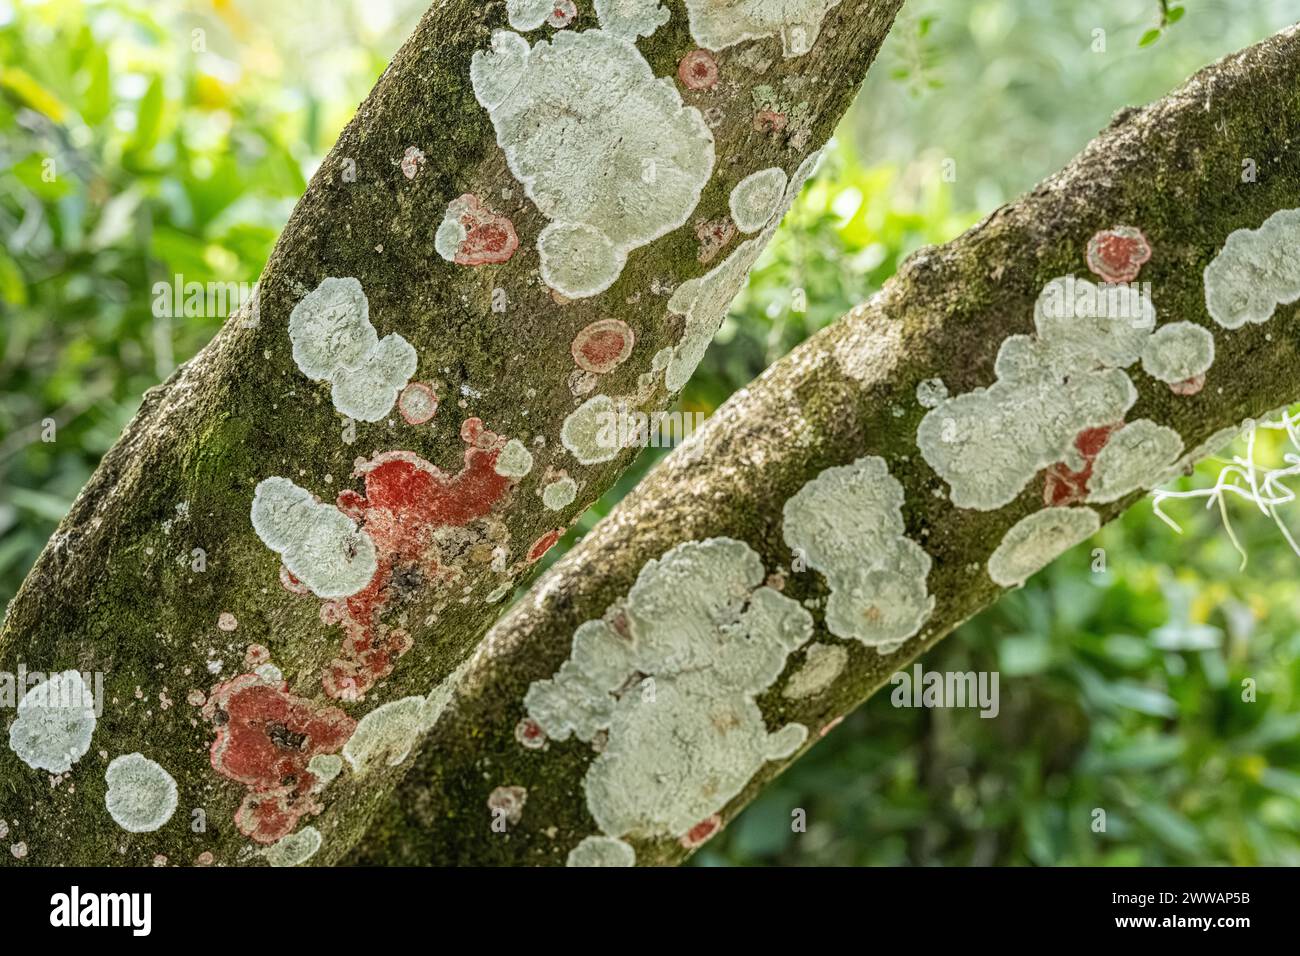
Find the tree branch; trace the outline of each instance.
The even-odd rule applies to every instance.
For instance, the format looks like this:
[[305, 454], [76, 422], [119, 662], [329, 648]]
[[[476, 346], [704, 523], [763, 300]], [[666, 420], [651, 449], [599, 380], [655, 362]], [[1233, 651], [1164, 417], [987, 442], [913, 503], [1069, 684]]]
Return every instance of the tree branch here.
[[[769, 368], [666, 460], [496, 624], [472, 660], [414, 767], [358, 850], [362, 862], [562, 864], [586, 837], [574, 861], [676, 863], [717, 824], [731, 818], [790, 761], [791, 724], [810, 729], [802, 748], [954, 628], [999, 597], [1010, 584], [1142, 498], [1144, 489], [1225, 442], [1242, 422], [1300, 397], [1300, 317], [1291, 301], [1300, 290], [1293, 218], [1268, 219], [1300, 204], [1300, 31], [1293, 28], [1205, 69], [1155, 105], [1122, 114], [1065, 169], [948, 245], [915, 253], [882, 292]], [[1049, 298], [1085, 269], [1090, 247], [1095, 271], [1151, 285], [1132, 292], [1132, 323], [1105, 325], [1084, 307]], [[754, 657], [784, 667], [780, 679], [741, 680]], [[819, 650], [789, 651], [806, 637], [800, 611], [811, 606]], [[1216, 353], [1201, 382], [1196, 352], [1208, 336]], [[1158, 318], [1157, 336], [1140, 304], [1149, 294]], [[1207, 312], [1205, 269], [1212, 262], [1212, 313]], [[1259, 230], [1225, 250], [1230, 232]], [[754, 700], [764, 723], [752, 726]]]

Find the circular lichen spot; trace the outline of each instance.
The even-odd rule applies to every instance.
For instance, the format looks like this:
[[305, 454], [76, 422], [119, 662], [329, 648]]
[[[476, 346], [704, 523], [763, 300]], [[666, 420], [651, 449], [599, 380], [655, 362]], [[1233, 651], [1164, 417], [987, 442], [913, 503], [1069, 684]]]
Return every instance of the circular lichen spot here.
[[177, 806], [178, 792], [175, 780], [161, 765], [137, 752], [115, 758], [109, 765], [105, 774], [108, 789], [105, 799], [106, 808], [115, 822], [126, 831], [135, 833], [152, 832], [163, 826], [172, 816]]

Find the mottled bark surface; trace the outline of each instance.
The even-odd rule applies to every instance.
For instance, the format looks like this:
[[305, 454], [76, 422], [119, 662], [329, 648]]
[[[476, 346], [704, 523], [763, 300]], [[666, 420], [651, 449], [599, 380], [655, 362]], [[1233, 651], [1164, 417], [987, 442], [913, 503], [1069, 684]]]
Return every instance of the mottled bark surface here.
[[[0, 670], [102, 672], [106, 698], [88, 752], [63, 775], [33, 769], [0, 746], [0, 817], [27, 848], [26, 864], [146, 864], [158, 854], [172, 862], [259, 863], [261, 846], [236, 828], [235, 812], [254, 789], [214, 770], [208, 753], [218, 729], [230, 719], [224, 699], [200, 708], [217, 683], [253, 671], [265, 648], [295, 697], [289, 716], [252, 715], [276, 755], [305, 760], [310, 748], [295, 725], [325, 707], [341, 709], [340, 727], [385, 703], [427, 693], [459, 663], [501, 611], [497, 596], [528, 574], [538, 542], [568, 525], [610, 485], [635, 454], [630, 449], [601, 464], [581, 465], [560, 443], [561, 422], [585, 396], [632, 396], [639, 410], [663, 408], [672, 397], [650, 359], [682, 336], [682, 321], [665, 307], [674, 287], [720, 263], [746, 237], [733, 235], [706, 266], [696, 224], [726, 217], [731, 190], [746, 175], [774, 165], [790, 173], [830, 135], [889, 28], [901, 0], [843, 3], [827, 14], [811, 51], [788, 59], [774, 35], [717, 52], [717, 85], [693, 91], [677, 79], [679, 59], [694, 48], [682, 3], [670, 3], [672, 19], [637, 45], [654, 72], [708, 118], [717, 160], [687, 223], [634, 251], [608, 292], [570, 301], [553, 295], [538, 276], [537, 235], [547, 222], [508, 169], [489, 118], [470, 88], [469, 61], [506, 22], [505, 4], [450, 0], [432, 8], [395, 58], [310, 182], [261, 277], [257, 320], [234, 316], [204, 351], [146, 397], [140, 412], [82, 492], [11, 605], [0, 640]], [[397, 648], [400, 629], [413, 643], [359, 700], [326, 696], [321, 679], [346, 638], [325, 601], [281, 587], [279, 557], [257, 537], [249, 519], [254, 487], [269, 476], [286, 477], [329, 503], [342, 491], [366, 492], [355, 463], [392, 451], [409, 452], [454, 476], [467, 460], [461, 426], [474, 417], [501, 439], [519, 439], [533, 456], [531, 472], [501, 489], [490, 475], [471, 474], [447, 507], [473, 514], [434, 523], [419, 560], [391, 570], [371, 640]], [[349, 422], [332, 406], [329, 385], [310, 381], [296, 366], [287, 329], [291, 309], [326, 277], [356, 277], [369, 302], [369, 317], [381, 337], [396, 332], [415, 346], [419, 365], [411, 381], [428, 383], [441, 401], [432, 422], [408, 425], [396, 408], [377, 423]], [[401, 771], [385, 762], [361, 779], [348, 770], [309, 798], [300, 766], [281, 780], [297, 815], [307, 799], [324, 811], [300, 816], [325, 836], [317, 863], [338, 858], [362, 833]], [[105, 812], [107, 763], [135, 751], [162, 765], [179, 786], [178, 809], [161, 830], [129, 834]], [[450, 201], [468, 193], [511, 222], [520, 246], [505, 264], [456, 265], [437, 254], [434, 238]], [[592, 321], [614, 318], [628, 324], [637, 339], [629, 359], [575, 396], [572, 341]], [[539, 492], [562, 471], [577, 482], [577, 497], [558, 511], [543, 507]], [[589, 4], [568, 32], [597, 28]], [[531, 42], [559, 34], [545, 26], [526, 35]], [[268, 765], [245, 776], [266, 778], [280, 772]], [[272, 821], [262, 834], [294, 828]]]
[[[492, 629], [460, 683], [459, 696], [435, 726], [417, 763], [356, 854], [359, 861], [450, 864], [563, 864], [570, 849], [596, 830], [583, 789], [594, 748], [573, 738], [526, 750], [514, 738], [531, 682], [550, 677], [570, 652], [574, 630], [621, 601], [645, 564], [683, 542], [725, 536], [742, 540], [759, 553], [768, 572], [784, 572], [786, 596], [815, 600], [816, 639], [846, 647], [849, 664], [827, 691], [796, 701], [779, 693], [802, 660], [794, 654], [783, 676], [759, 701], [770, 730], [795, 721], [813, 729], [804, 747], [815, 746], [818, 731], [871, 696], [894, 673], [1003, 593], [986, 572], [987, 559], [1014, 522], [1045, 506], [1042, 474], [1010, 504], [992, 511], [959, 510], [917, 448], [918, 383], [938, 376], [953, 395], [992, 384], [994, 357], [1009, 334], [1033, 332], [1033, 302], [1050, 278], [1072, 274], [1088, 277], [1084, 250], [1093, 234], [1121, 223], [1140, 227], [1154, 252], [1140, 274], [1150, 285], [1160, 324], [1188, 320], [1213, 332], [1218, 354], [1200, 393], [1180, 396], [1136, 367], [1129, 373], [1140, 394], [1127, 419], [1147, 418], [1176, 430], [1189, 450], [1221, 430], [1300, 398], [1300, 309], [1281, 305], [1269, 321], [1228, 331], [1210, 321], [1201, 274], [1234, 229], [1255, 228], [1276, 210], [1300, 207], [1300, 33], [1295, 28], [1207, 68], [1178, 90], [1147, 108], [1124, 112], [1062, 172], [947, 245], [914, 254], [882, 293], [795, 350], [727, 402], [687, 446], [674, 452]], [[937, 604], [918, 635], [887, 655], [827, 633], [820, 608], [826, 581], [814, 570], [796, 571], [782, 533], [782, 505], [821, 471], [865, 455], [881, 455], [905, 490], [906, 533], [934, 558], [927, 585]], [[519, 822], [500, 833], [491, 827], [488, 793], [502, 785], [527, 788], [527, 802]], [[689, 853], [678, 840], [629, 838], [640, 864], [677, 862]], [[721, 814], [727, 820], [790, 761], [767, 763]], [[1141, 497], [1140, 491], [1096, 508], [1104, 522]], [[1248, 159], [1258, 174], [1242, 176]]]

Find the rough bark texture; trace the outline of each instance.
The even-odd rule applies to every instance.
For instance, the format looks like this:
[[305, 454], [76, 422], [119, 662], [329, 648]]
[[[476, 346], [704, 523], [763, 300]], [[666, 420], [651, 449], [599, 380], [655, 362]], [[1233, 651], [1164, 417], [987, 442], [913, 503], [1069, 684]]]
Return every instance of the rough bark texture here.
[[[470, 88], [469, 61], [506, 22], [505, 4], [453, 0], [435, 5], [397, 55], [313, 178], [260, 279], [257, 322], [234, 316], [202, 353], [146, 395], [140, 412], [84, 489], [9, 608], [0, 643], [0, 670], [103, 672], [106, 698], [88, 753], [63, 775], [33, 769], [0, 746], [0, 811], [12, 842], [25, 842], [27, 864], [147, 864], [159, 854], [172, 862], [259, 863], [270, 836], [310, 823], [325, 836], [317, 863], [337, 858], [359, 837], [401, 772], [385, 760], [362, 779], [347, 769], [322, 791], [303, 777], [308, 752], [299, 724], [321, 717], [341, 731], [379, 705], [428, 692], [459, 663], [500, 613], [499, 596], [525, 576], [550, 532], [565, 528], [609, 486], [634, 455], [632, 448], [595, 465], [581, 465], [560, 441], [561, 423], [589, 395], [629, 396], [638, 409], [664, 408], [672, 396], [650, 358], [680, 340], [683, 322], [665, 307], [673, 288], [723, 261], [746, 237], [733, 234], [708, 266], [696, 224], [726, 217], [731, 189], [748, 174], [776, 165], [789, 174], [830, 134], [879, 47], [902, 0], [846, 1], [828, 12], [810, 52], [786, 59], [775, 35], [716, 52], [719, 80], [713, 88], [690, 89], [677, 79], [679, 59], [694, 48], [683, 4], [670, 2], [671, 20], [637, 45], [656, 76], [668, 78], [687, 106], [706, 112], [717, 157], [687, 223], [631, 252], [618, 280], [604, 293], [585, 298], [555, 297], [538, 276], [537, 235], [548, 222], [511, 174], [489, 117]], [[360, 701], [323, 693], [322, 677], [345, 643], [337, 606], [280, 586], [280, 558], [261, 541], [249, 521], [255, 485], [271, 476], [287, 477], [328, 503], [342, 491], [363, 492], [355, 462], [391, 451], [411, 452], [450, 475], [446, 510], [463, 514], [430, 522], [414, 559], [407, 553], [381, 582], [382, 598], [363, 638], [392, 674], [379, 673]], [[442, 403], [431, 423], [415, 426], [394, 410], [375, 423], [349, 422], [332, 404], [329, 385], [310, 381], [295, 364], [286, 327], [293, 308], [326, 277], [356, 277], [379, 335], [399, 332], [419, 354], [413, 381], [430, 384]], [[245, 716], [275, 751], [239, 782], [213, 768], [209, 753], [235, 688], [217, 699], [213, 685], [252, 671], [262, 655], [261, 644], [296, 698]], [[128, 833], [105, 812], [107, 763], [137, 751], [162, 765], [179, 786], [178, 809], [156, 832]], [[434, 240], [450, 201], [468, 193], [512, 224], [520, 247], [505, 264], [457, 265], [439, 256]], [[596, 319], [620, 319], [636, 336], [630, 357], [607, 375], [579, 377], [570, 343]], [[253, 842], [235, 824], [237, 810], [250, 795], [280, 788], [294, 822], [271, 820]], [[499, 481], [494, 462], [505, 439], [520, 439], [534, 458], [527, 477]], [[540, 490], [563, 473], [576, 480], [577, 497], [557, 511], [543, 506]], [[531, 30], [530, 42], [598, 27], [590, 3], [566, 31]], [[474, 417], [491, 435], [461, 437], [463, 423]], [[400, 628], [414, 643], [400, 655]]]
[[[1144, 109], [1125, 111], [1064, 170], [946, 246], [918, 252], [880, 294], [770, 367], [752, 386], [737, 393], [686, 446], [674, 452], [489, 632], [412, 770], [357, 852], [359, 861], [450, 864], [563, 864], [570, 849], [596, 830], [583, 789], [594, 748], [573, 738], [538, 749], [522, 748], [514, 736], [531, 682], [551, 677], [569, 654], [576, 627], [616, 609], [645, 564], [680, 543], [724, 536], [742, 540], [758, 552], [768, 572], [784, 572], [786, 596], [814, 600], [815, 640], [845, 647], [849, 664], [826, 691], [796, 701], [780, 694], [802, 657], [793, 654], [781, 679], [758, 699], [769, 729], [794, 721], [813, 729], [803, 748], [814, 746], [817, 732], [858, 705], [904, 666], [1004, 592], [986, 573], [987, 559], [1014, 522], [1044, 507], [1042, 474], [1007, 506], [984, 512], [953, 507], [944, 484], [917, 451], [918, 383], [939, 376], [954, 395], [992, 384], [994, 356], [1008, 335], [1032, 332], [1034, 300], [1049, 279], [1073, 273], [1090, 278], [1083, 261], [1090, 236], [1120, 223], [1140, 227], [1154, 251], [1140, 278], [1150, 281], [1160, 325], [1184, 319], [1213, 331], [1218, 353], [1200, 393], [1182, 397], [1135, 366], [1129, 373], [1140, 394], [1127, 419], [1148, 418], [1177, 430], [1189, 450], [1216, 432], [1300, 398], [1300, 309], [1280, 305], [1270, 321], [1229, 331], [1209, 321], [1202, 272], [1234, 229], [1256, 228], [1274, 211], [1300, 206], [1300, 33], [1294, 28], [1207, 68], [1169, 96]], [[794, 570], [782, 532], [782, 505], [818, 473], [868, 455], [881, 455], [905, 490], [906, 533], [934, 558], [927, 585], [937, 604], [918, 635], [887, 655], [827, 633], [820, 606], [828, 590], [819, 572]], [[493, 829], [488, 794], [502, 784], [528, 790], [522, 817], [504, 833]], [[638, 864], [677, 863], [689, 853], [678, 839], [630, 836]], [[721, 813], [725, 822], [797, 755], [767, 763]], [[1104, 522], [1142, 496], [1138, 492], [1097, 508]], [[1258, 169], [1253, 182], [1242, 175], [1246, 159]]]

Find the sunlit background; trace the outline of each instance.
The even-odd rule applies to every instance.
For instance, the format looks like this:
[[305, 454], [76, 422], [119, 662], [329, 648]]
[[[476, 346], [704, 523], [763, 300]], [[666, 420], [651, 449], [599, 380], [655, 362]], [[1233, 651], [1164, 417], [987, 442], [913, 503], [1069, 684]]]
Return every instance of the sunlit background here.
[[[1180, 538], [1142, 505], [960, 630], [924, 660], [928, 670], [999, 670], [1002, 713], [984, 721], [972, 710], [902, 710], [880, 694], [825, 739], [695, 858], [698, 864], [1300, 864], [1300, 561], [1271, 520], [1243, 502], [1228, 507], [1249, 560], [1244, 570], [1216, 512], [1190, 500], [1167, 506], [1185, 528]], [[153, 317], [150, 288], [161, 280], [254, 282], [307, 178], [426, 5], [418, 0], [234, 0], [0, 3], [0, 602], [7, 602], [73, 497], [135, 409], [142, 394], [209, 340], [220, 320]], [[910, 0], [818, 175], [789, 215], [681, 402], [686, 410], [708, 412], [794, 345], [876, 290], [914, 248], [949, 239], [1065, 162], [1122, 107], [1152, 100], [1213, 59], [1264, 37], [1294, 20], [1294, 0], [1200, 0], [1161, 32], [1159, 0]], [[576, 529], [581, 535], [631, 487], [659, 453], [650, 450]], [[1206, 463], [1183, 487], [1211, 485], [1222, 461]], [[1262, 457], [1280, 462], [1284, 444], [1274, 432], [1261, 441]], [[807, 833], [791, 832], [792, 809], [807, 811]], [[1106, 810], [1106, 832], [1093, 832], [1094, 808]], [[1254, 680], [1257, 700], [1242, 702], [1242, 680]], [[1105, 571], [1092, 570], [1094, 547], [1106, 550]], [[58, 440], [41, 441], [44, 421], [54, 420]], [[806, 290], [807, 310], [797, 311], [792, 289]]]

